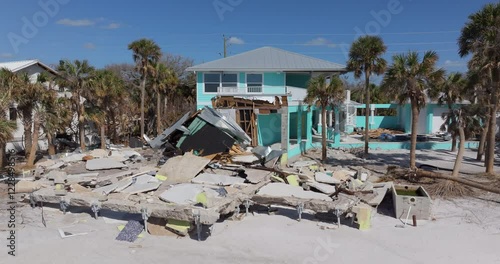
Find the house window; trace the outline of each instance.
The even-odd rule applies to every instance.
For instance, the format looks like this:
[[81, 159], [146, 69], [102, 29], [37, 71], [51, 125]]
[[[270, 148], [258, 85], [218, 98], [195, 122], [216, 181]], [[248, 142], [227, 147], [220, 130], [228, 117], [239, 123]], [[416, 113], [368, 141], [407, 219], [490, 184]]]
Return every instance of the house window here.
[[237, 74], [222, 74], [222, 83], [221, 87], [237, 87], [238, 82], [238, 78]]
[[263, 78], [262, 74], [247, 74], [247, 89], [248, 93], [261, 93], [262, 91], [263, 82]]
[[10, 121], [16, 121], [17, 119], [17, 109], [14, 107], [10, 107], [9, 110], [9, 117]]
[[220, 74], [205, 74], [204, 77], [204, 92], [207, 93], [216, 93], [218, 92], [218, 88], [220, 85]]

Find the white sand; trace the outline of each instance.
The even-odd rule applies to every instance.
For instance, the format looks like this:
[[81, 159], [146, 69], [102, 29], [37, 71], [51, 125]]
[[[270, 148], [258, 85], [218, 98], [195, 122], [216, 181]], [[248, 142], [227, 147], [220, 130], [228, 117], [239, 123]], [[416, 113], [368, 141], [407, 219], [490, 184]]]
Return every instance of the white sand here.
[[[295, 210], [283, 211], [285, 215], [251, 215], [238, 222], [228, 221], [214, 225], [212, 236], [202, 242], [187, 238], [147, 236], [132, 243], [115, 241], [118, 232], [116, 225], [104, 223], [104, 219], [95, 220], [86, 214], [70, 214], [64, 215], [56, 210], [45, 210], [47, 229], [41, 223], [41, 210], [25, 207], [17, 214], [18, 221], [25, 220], [18, 230], [17, 251], [18, 256], [14, 258], [7, 255], [7, 248], [2, 246], [0, 263], [34, 263], [38, 264], [95, 263], [254, 263], [500, 263], [498, 248], [500, 241], [500, 196], [487, 197], [495, 201], [486, 201], [475, 198], [465, 200], [447, 201], [438, 200], [434, 202], [433, 211], [435, 221], [420, 221], [418, 227], [398, 228], [400, 221], [392, 217], [375, 214], [372, 222], [373, 226], [371, 230], [363, 232], [344, 225], [338, 230], [322, 230], [317, 226], [318, 222], [311, 217], [304, 216], [303, 222], [296, 222]], [[90, 234], [85, 236], [61, 239], [56, 228], [73, 225]], [[7, 237], [3, 221], [0, 225], [2, 241]], [[6, 212], [2, 210], [0, 219], [6, 219]]]

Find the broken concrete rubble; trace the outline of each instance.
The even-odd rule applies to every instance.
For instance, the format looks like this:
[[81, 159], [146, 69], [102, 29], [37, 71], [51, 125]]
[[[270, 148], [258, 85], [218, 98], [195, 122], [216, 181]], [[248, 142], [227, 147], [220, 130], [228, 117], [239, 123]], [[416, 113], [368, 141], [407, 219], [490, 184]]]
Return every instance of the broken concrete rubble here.
[[125, 168], [128, 166], [123, 163], [112, 159], [106, 158], [102, 158], [104, 159], [95, 159], [87, 161], [86, 165], [86, 169], [90, 171], [103, 170], [118, 169]]
[[228, 176], [224, 175], [211, 174], [207, 173], [203, 173], [196, 177], [192, 180], [193, 183], [202, 184], [214, 185], [223, 186], [228, 186], [238, 184], [242, 184], [246, 181], [242, 178]]

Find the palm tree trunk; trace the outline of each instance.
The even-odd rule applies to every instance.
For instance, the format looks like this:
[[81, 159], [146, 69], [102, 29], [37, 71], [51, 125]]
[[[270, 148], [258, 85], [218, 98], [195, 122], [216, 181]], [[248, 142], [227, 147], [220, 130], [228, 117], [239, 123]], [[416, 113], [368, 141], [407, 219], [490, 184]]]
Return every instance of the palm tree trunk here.
[[416, 169], [416, 154], [417, 134], [419, 113], [420, 111], [416, 103], [412, 100], [411, 104], [412, 110], [412, 121], [411, 136], [410, 157], [410, 169]]
[[110, 110], [111, 124], [111, 130], [110, 134], [114, 144], [117, 144], [117, 123], [115, 111], [112, 109]]
[[144, 137], [143, 136], [145, 133], [145, 112], [144, 114], [145, 106], [145, 92], [146, 78], [146, 74], [144, 74], [143, 78], [141, 81], [141, 104], [140, 108], [141, 113], [140, 128], [140, 137]]
[[101, 149], [106, 149], [106, 137], [105, 122], [103, 122], [100, 126], [100, 133], [101, 145]]
[[485, 121], [484, 127], [482, 132], [481, 133], [481, 137], [480, 139], [478, 151], [476, 159], [477, 161], [481, 161], [483, 156], [485, 152], [485, 146], [488, 133], [489, 129], [489, 117], [487, 117]]
[[24, 128], [24, 140], [25, 154], [25, 158], [28, 158], [31, 149], [32, 139], [33, 119], [32, 120], [33, 113], [31, 108], [27, 109], [23, 109], [23, 116], [22, 121]]
[[369, 154], [369, 143], [370, 139], [369, 136], [369, 132], [370, 128], [369, 127], [370, 107], [370, 89], [369, 84], [370, 86], [369, 77], [370, 79], [370, 74], [367, 70], [365, 73], [365, 86], [366, 98], [365, 117], [365, 151], [364, 149], [365, 154]]
[[8, 163], [7, 159], [6, 150], [6, 143], [0, 143], [0, 168], [4, 168], [7, 164]]
[[160, 92], [157, 92], [157, 114], [156, 112], [157, 118], [157, 135], [160, 135], [162, 133], [161, 128], [161, 96]]
[[457, 137], [455, 133], [455, 132], [450, 133], [452, 134], [452, 141], [451, 152], [455, 152], [456, 151], [457, 141]]
[[83, 104], [79, 104], [78, 108], [79, 108], [78, 118], [79, 120], [78, 126], [79, 134], [80, 147], [82, 151], [85, 151], [86, 148], [85, 143], [85, 127], [84, 120], [85, 122], [84, 113], [84, 108]]
[[39, 134], [40, 126], [40, 120], [38, 114], [35, 114], [33, 128], [33, 134], [31, 147], [29, 156], [27, 162], [27, 166], [33, 166], [35, 161], [36, 156], [36, 152], [38, 145]]
[[51, 155], [55, 155], [56, 153], [56, 151], [55, 146], [53, 141], [54, 139], [52, 134], [51, 133], [47, 133], [48, 147], [48, 154]]
[[457, 177], [459, 173], [461, 166], [465, 150], [465, 134], [464, 129], [461, 125], [459, 128], [459, 138], [460, 136], [459, 148], [456, 160], [455, 161], [454, 167], [453, 169], [452, 176]]
[[322, 106], [322, 145], [322, 159], [323, 163], [325, 163], [327, 158], [327, 147], [326, 132], [327, 134], [326, 125], [326, 105], [324, 106]]
[[496, 123], [497, 101], [497, 97], [496, 99], [493, 95], [492, 102], [493, 100], [492, 105], [490, 109], [490, 115], [489, 126], [487, 143], [486, 158], [486, 173], [490, 173], [490, 174], [494, 172], [494, 161], [495, 153], [496, 141], [495, 143], [496, 135]]

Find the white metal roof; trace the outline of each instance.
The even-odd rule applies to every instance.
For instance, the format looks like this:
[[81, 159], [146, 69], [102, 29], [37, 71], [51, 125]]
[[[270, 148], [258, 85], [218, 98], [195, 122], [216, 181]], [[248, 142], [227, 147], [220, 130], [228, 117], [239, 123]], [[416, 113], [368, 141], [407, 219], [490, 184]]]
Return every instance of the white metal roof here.
[[13, 72], [17, 72], [18, 71], [37, 64], [48, 71], [54, 74], [58, 73], [53, 69], [37, 60], [24, 60], [22, 61], [18, 61], [6, 62], [0, 63], [0, 69], [3, 68], [7, 69]]
[[260, 71], [264, 72], [273, 71], [294, 72], [292, 71], [321, 72], [345, 72], [346, 70], [345, 66], [340, 64], [334, 63], [328, 61], [307, 56], [301, 54], [295, 53], [272, 47], [263, 47], [254, 50], [210, 62], [205, 63], [188, 68], [187, 71]]

